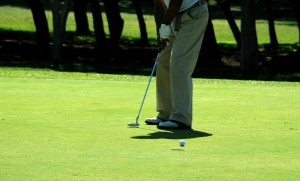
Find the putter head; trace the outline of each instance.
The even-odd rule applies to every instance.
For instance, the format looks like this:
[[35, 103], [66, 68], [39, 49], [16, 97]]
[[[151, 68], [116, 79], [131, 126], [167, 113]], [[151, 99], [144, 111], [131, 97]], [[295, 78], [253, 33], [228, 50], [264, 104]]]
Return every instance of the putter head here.
[[138, 127], [140, 125], [137, 123], [128, 123], [128, 126], [131, 127]]
[[136, 122], [127, 123], [129, 124], [127, 125], [130, 127], [138, 127], [139, 125], [138, 121], [139, 117], [139, 114], [136, 118]]

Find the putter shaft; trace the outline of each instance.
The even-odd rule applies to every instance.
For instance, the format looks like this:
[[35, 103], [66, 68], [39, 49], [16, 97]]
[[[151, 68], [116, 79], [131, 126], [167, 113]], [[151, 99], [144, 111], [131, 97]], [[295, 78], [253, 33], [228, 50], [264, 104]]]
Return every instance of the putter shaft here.
[[132, 126], [133, 127], [134, 125], [135, 127], [140, 125], [139, 124], [138, 122], [142, 108], [144, 104], [145, 99], [150, 85], [152, 79], [156, 66], [157, 61], [155, 60], [154, 66], [153, 66], [151, 74], [146, 88], [142, 101], [141, 105], [139, 109], [138, 114], [136, 118], [136, 122], [134, 123], [128, 123], [128, 126]]
[[143, 106], [144, 104], [145, 99], [150, 85], [152, 79], [156, 66], [157, 61], [155, 60], [154, 66], [153, 66], [151, 74], [147, 85], [146, 90], [144, 94], [140, 108], [138, 112], [138, 114], [136, 118], [136, 124], [138, 124], [138, 120]]

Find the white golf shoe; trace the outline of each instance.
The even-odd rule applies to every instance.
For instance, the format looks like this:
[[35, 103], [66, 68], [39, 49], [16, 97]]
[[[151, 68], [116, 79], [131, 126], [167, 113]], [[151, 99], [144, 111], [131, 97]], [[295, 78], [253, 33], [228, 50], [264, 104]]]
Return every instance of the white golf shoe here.
[[162, 122], [167, 121], [156, 117], [154, 118], [146, 118], [145, 123], [151, 125], [157, 125]]
[[170, 121], [160, 122], [157, 127], [159, 128], [157, 129], [191, 129], [191, 126], [188, 126], [183, 123], [182, 123], [178, 121], [172, 120], [168, 120]]

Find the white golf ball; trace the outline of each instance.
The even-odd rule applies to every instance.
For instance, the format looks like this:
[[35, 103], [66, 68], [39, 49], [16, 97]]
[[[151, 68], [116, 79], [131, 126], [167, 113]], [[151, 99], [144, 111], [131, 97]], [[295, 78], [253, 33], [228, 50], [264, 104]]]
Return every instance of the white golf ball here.
[[184, 140], [180, 140], [179, 143], [179, 145], [183, 147], [184, 145], [185, 147], [185, 141]]

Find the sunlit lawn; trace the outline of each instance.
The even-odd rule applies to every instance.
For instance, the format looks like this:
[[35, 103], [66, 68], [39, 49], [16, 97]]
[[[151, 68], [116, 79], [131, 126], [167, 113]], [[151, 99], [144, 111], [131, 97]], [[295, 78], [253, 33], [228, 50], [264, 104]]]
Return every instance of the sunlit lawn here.
[[[159, 130], [154, 126], [144, 125], [143, 120], [147, 117], [155, 115], [155, 85], [151, 85], [140, 119], [141, 126], [137, 128], [128, 128], [126, 123], [135, 121], [148, 78], [143, 76], [115, 75], [88, 73], [80, 73], [58, 72], [46, 69], [0, 68], [0, 180], [185, 180], [297, 180], [300, 176], [300, 147], [299, 143], [300, 95], [300, 83], [203, 79], [194, 79], [194, 114], [193, 131], [165, 131]], [[178, 143], [183, 138], [186, 142], [186, 147], [180, 147]]]

